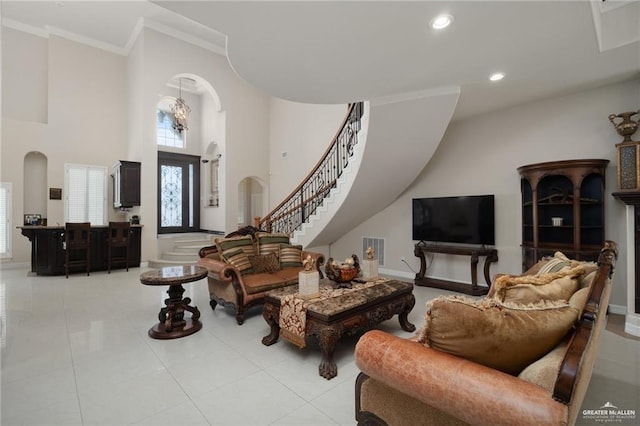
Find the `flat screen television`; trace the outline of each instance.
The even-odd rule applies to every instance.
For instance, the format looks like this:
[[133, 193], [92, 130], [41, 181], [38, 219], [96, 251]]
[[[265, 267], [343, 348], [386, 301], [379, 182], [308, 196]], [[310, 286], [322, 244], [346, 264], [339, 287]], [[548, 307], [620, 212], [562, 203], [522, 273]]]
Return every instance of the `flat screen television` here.
[[439, 243], [452, 243], [472, 245], [495, 245], [494, 195], [474, 195], [470, 196], [438, 197], [434, 198], [414, 198], [412, 208], [412, 240]]

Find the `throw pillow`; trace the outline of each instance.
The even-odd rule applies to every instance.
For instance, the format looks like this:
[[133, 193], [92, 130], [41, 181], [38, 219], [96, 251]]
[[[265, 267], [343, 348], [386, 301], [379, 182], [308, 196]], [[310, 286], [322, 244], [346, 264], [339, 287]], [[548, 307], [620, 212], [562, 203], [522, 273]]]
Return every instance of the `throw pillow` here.
[[302, 256], [302, 246], [298, 245], [280, 244], [279, 248], [280, 258], [280, 265], [282, 268], [289, 267], [303, 267]]
[[511, 374], [516, 375], [528, 365], [548, 352], [560, 342], [574, 324], [578, 317], [578, 310], [565, 302], [556, 302], [542, 301], [535, 305], [522, 305], [510, 303], [502, 304], [494, 300], [483, 299], [479, 301], [459, 296], [441, 296], [427, 303], [427, 312], [425, 324], [418, 332], [418, 341], [429, 347]]
[[244, 250], [241, 248], [234, 249], [225, 251], [222, 257], [226, 263], [230, 264], [236, 267], [242, 275], [253, 273], [253, 269], [248, 257]]
[[561, 271], [572, 266], [571, 264], [571, 260], [564, 255], [563, 253], [558, 251], [554, 255], [554, 256], [548, 259], [545, 264], [541, 266], [536, 275], [540, 275], [557, 272]]
[[278, 257], [275, 253], [270, 253], [265, 255], [254, 255], [248, 257], [251, 264], [254, 273], [261, 273], [265, 272], [269, 273], [277, 271], [281, 269], [280, 263]]
[[538, 275], [542, 273], [556, 272], [560, 270], [564, 267], [569, 266], [571, 261], [561, 252], [557, 252], [552, 256], [546, 256], [544, 257], [532, 266], [529, 269], [522, 273], [522, 275]]
[[278, 253], [280, 248], [280, 244], [289, 244], [289, 236], [286, 234], [279, 234], [265, 233], [259, 232], [255, 234], [258, 246], [258, 254], [264, 255], [265, 254], [274, 253], [272, 252]]
[[567, 301], [579, 287], [578, 281], [578, 277], [584, 274], [585, 270], [581, 264], [571, 269], [564, 269], [558, 272], [536, 275], [513, 276], [509, 275], [504, 275], [496, 278], [492, 286], [493, 293], [491, 297], [501, 302], [511, 302], [525, 304], [536, 303], [541, 300], [563, 300]]
[[237, 248], [242, 248], [243, 250], [248, 256], [256, 254], [253, 242], [252, 237], [248, 235], [246, 236], [242, 236], [226, 238], [216, 238], [215, 243], [218, 249], [218, 251], [224, 258], [224, 253], [229, 250], [233, 250]]

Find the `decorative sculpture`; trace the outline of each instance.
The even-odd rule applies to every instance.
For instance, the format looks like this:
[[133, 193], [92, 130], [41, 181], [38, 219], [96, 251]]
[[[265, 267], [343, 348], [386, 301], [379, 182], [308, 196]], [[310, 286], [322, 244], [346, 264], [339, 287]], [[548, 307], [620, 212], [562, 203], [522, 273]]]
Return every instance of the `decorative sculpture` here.
[[366, 251], [366, 257], [368, 260], [372, 260], [375, 259], [375, 253], [374, 249], [370, 246], [369, 246]]
[[314, 259], [309, 255], [308, 255], [306, 259], [304, 259], [303, 263], [303, 267], [305, 271], [311, 271], [315, 269], [316, 260]]
[[359, 275], [360, 271], [360, 266], [358, 256], [352, 253], [351, 257], [346, 259], [344, 263], [340, 264], [332, 258], [329, 259], [325, 267], [325, 271], [328, 278], [335, 282], [338, 288], [347, 288], [351, 286], [351, 281]]

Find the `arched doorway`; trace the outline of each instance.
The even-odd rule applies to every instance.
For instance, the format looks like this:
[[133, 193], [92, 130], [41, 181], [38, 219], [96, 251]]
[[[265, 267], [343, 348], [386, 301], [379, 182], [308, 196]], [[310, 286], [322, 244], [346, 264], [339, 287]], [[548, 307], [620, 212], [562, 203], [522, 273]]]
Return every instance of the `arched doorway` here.
[[248, 177], [239, 182], [238, 187], [238, 228], [249, 225], [254, 225], [254, 217], [263, 217], [265, 213], [264, 198], [264, 185], [260, 180], [254, 177]]

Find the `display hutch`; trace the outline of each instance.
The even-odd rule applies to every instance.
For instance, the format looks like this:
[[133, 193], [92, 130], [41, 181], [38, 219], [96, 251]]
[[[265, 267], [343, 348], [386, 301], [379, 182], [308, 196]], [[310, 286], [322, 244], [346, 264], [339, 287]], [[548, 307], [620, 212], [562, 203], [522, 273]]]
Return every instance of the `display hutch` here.
[[548, 162], [522, 166], [517, 169], [521, 177], [522, 209], [522, 236], [523, 270], [527, 269], [544, 256], [551, 256], [557, 251], [561, 251], [569, 257], [580, 260], [596, 260], [603, 243], [605, 235], [605, 211], [604, 206], [605, 172], [609, 159], [585, 159]]

